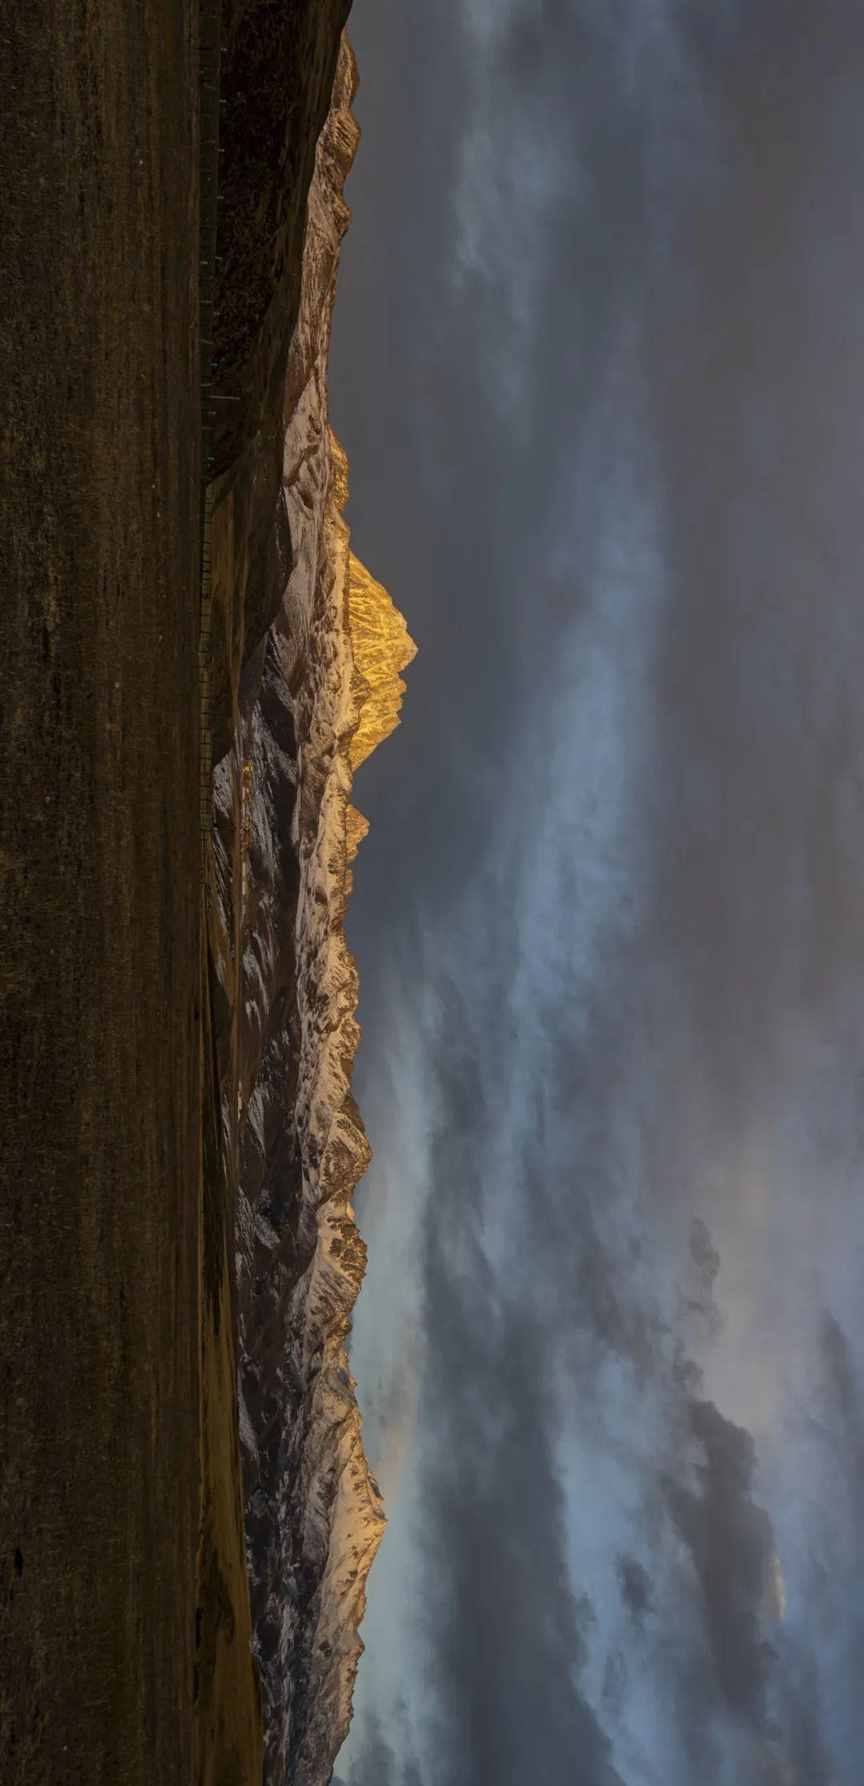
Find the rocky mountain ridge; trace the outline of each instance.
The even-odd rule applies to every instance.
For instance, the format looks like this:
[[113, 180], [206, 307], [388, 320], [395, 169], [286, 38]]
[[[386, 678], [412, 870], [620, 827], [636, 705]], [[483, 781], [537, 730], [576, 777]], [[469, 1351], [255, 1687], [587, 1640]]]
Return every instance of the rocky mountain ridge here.
[[359, 138], [350, 108], [357, 81], [352, 52], [343, 38], [327, 120], [318, 142], [308, 204], [298, 321], [289, 350], [282, 402], [281, 531], [291, 547], [270, 561], [282, 571], [275, 616], [261, 637], [251, 636], [250, 616], [262, 612], [246, 522], [254, 495], [235, 471], [215, 483], [210, 539], [214, 613], [226, 665], [230, 740], [214, 771], [211, 945], [216, 966], [223, 1148], [237, 1212], [235, 1259], [239, 1366], [238, 1391], [254, 1648], [261, 1680], [268, 1786], [325, 1786], [349, 1722], [367, 1574], [385, 1526], [380, 1494], [368, 1468], [346, 1342], [367, 1256], [350, 1201], [371, 1154], [350, 1087], [358, 1036], [358, 975], [342, 930], [357, 849], [368, 827], [351, 802], [354, 769], [398, 724], [403, 671], [416, 649], [387, 593], [353, 555], [343, 510], [348, 494], [347, 461], [327, 422], [327, 362], [339, 247], [349, 216], [341, 191]]

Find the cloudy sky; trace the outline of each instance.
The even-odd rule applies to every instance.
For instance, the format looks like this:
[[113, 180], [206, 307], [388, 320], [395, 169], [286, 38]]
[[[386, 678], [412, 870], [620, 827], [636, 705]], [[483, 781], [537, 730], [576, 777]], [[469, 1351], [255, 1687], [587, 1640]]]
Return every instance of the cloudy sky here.
[[543, 0], [354, 0], [360, 127], [331, 361], [332, 418], [351, 455], [354, 548], [391, 590], [418, 643], [401, 730], [360, 772], [356, 793], [373, 826], [359, 861], [348, 935], [361, 964], [364, 1035], [356, 1086], [377, 1155], [357, 1204], [371, 1256], [351, 1353], [391, 1523], [372, 1577], [353, 1727], [336, 1772], [356, 1786], [860, 1786], [864, 1728], [864, 1233], [859, 1190], [864, 1160], [864, 324], [864, 22], [856, 0]]

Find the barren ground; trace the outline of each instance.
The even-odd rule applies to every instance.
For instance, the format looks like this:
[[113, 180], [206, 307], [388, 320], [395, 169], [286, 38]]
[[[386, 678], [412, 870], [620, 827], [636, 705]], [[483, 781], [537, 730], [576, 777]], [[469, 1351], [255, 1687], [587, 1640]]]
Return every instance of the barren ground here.
[[187, 248], [197, 229], [197, 8], [175, 0], [33, 0], [0, 24], [0, 498], [2, 765], [0, 769], [0, 1158], [0, 1777], [7, 1786], [190, 1782], [195, 1775], [193, 1684], [200, 1486], [197, 1255], [201, 1117], [199, 990], [201, 954], [197, 703], [199, 426], [196, 258]]

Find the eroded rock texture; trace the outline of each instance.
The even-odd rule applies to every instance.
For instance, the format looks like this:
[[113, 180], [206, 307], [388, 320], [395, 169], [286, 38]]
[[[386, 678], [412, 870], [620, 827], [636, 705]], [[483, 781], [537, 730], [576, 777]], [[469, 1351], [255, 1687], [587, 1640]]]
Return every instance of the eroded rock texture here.
[[385, 1524], [379, 1492], [366, 1463], [345, 1341], [365, 1266], [365, 1248], [354, 1221], [351, 1197], [371, 1155], [350, 1085], [357, 1040], [357, 972], [342, 930], [354, 859], [368, 824], [351, 804], [353, 770], [396, 725], [413, 643], [388, 594], [351, 554], [346, 520], [347, 465], [327, 420], [327, 361], [339, 246], [349, 215], [341, 193], [359, 135], [350, 110], [355, 84], [353, 57], [343, 39], [329, 114], [318, 144], [309, 197], [299, 312], [282, 383], [280, 509], [285, 549], [268, 557], [270, 620], [264, 628], [250, 517], [256, 501], [254, 468], [218, 480], [211, 534], [215, 606], [226, 666], [224, 747], [215, 772], [211, 930], [221, 1001], [218, 1043], [224, 1149], [237, 1207], [236, 1274], [240, 1364], [239, 1402], [254, 1640], [261, 1675], [269, 1786], [325, 1786], [349, 1721], [366, 1579]]

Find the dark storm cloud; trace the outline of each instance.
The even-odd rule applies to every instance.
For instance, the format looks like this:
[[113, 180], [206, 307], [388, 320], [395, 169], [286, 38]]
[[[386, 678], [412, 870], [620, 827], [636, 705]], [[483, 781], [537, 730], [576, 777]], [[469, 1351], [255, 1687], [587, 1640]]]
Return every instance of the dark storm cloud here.
[[617, 1569], [622, 1598], [635, 1624], [639, 1627], [654, 1608], [654, 1601], [651, 1581], [648, 1573], [637, 1558], [627, 1555], [622, 1555], [618, 1558]]
[[[456, 982], [438, 973], [438, 1027], [443, 1045], [435, 1050], [439, 1087], [429, 1099], [447, 1115], [433, 1142], [436, 1193], [423, 1227], [423, 1311], [429, 1344], [422, 1382], [425, 1460], [420, 1513], [423, 1674], [436, 1709], [426, 1775], [453, 1786], [483, 1781], [543, 1780], [564, 1773], [585, 1786], [619, 1786], [607, 1738], [580, 1685], [596, 1622], [588, 1597], [568, 1586], [566, 1503], [555, 1451], [562, 1412], [550, 1373], [550, 1319], [545, 1293], [559, 1294], [563, 1310], [575, 1254], [572, 1246], [555, 1281], [543, 1265], [548, 1242], [541, 1239], [549, 1198], [540, 1176], [533, 1177], [539, 1245], [519, 1281], [504, 1282], [488, 1256], [499, 1186], [489, 1176], [489, 1143], [496, 1126], [507, 1059], [504, 1023], [481, 1053], [476, 1040], [490, 1017], [475, 980]], [[352, 1761], [352, 1781], [363, 1786], [383, 1773], [380, 1734], [363, 1735]], [[606, 1295], [598, 1319], [607, 1325], [612, 1298]], [[604, 1267], [599, 1251], [593, 1248], [598, 1275]], [[580, 1311], [579, 1320], [589, 1327], [593, 1316]]]
[[[353, 542], [404, 608], [419, 645], [399, 736], [364, 769], [355, 794], [374, 822], [357, 874], [349, 931], [360, 958], [366, 1032], [357, 1089], [368, 1112], [387, 1068], [389, 1102], [400, 1100], [383, 966], [405, 1004], [432, 987], [437, 1016], [418, 1014], [420, 1091], [432, 1115], [416, 1281], [424, 1321], [417, 1535], [424, 1595], [412, 1621], [433, 1737], [422, 1786], [613, 1779], [613, 1747], [649, 1670], [665, 1713], [663, 1781], [858, 1786], [829, 1756], [859, 1753], [851, 1664], [858, 1636], [843, 1572], [852, 1481], [864, 1479], [854, 1333], [827, 1318], [820, 1343], [779, 1294], [783, 1270], [753, 1208], [798, 1258], [815, 1245], [807, 1199], [831, 1198], [824, 1242], [829, 1277], [855, 1226], [855, 1147], [860, 1161], [861, 828], [860, 407], [862, 360], [855, 295], [864, 269], [860, 20], [853, 4], [627, 6], [548, 3], [486, 10], [487, 39], [471, 40], [455, 7], [428, 24], [366, 1], [358, 13], [360, 147], [332, 358], [335, 421], [351, 453]], [[822, 1361], [817, 1443], [832, 1456], [823, 1537], [816, 1546], [826, 1584], [809, 1598], [818, 1632], [768, 1628], [775, 1538], [749, 1432], [704, 1387], [712, 1348], [740, 1346], [725, 1379], [759, 1408], [777, 1392], [767, 1334], [774, 1317], [793, 1362]], [[606, 1533], [603, 1490], [562, 1491], [560, 1439], [567, 1424], [579, 1432], [586, 1472], [615, 1462], [643, 1491], [644, 1519]], [[408, 1786], [410, 1747], [364, 1715], [351, 1786]], [[594, 1518], [610, 1555], [590, 1619], [567, 1546]], [[584, 721], [609, 633], [620, 672], [607, 749]], [[627, 530], [643, 497], [653, 524], [662, 576]], [[562, 693], [554, 678], [574, 628], [587, 673]], [[634, 759], [650, 763], [616, 829], [611, 812]], [[819, 1685], [832, 1631], [842, 1633], [832, 1698]], [[638, 596], [618, 620], [601, 598], [628, 580]], [[626, 1782], [656, 1779], [635, 1737]], [[376, 1392], [380, 1417], [404, 1401], [398, 1385]], [[606, 769], [585, 793], [593, 750]], [[626, 750], [613, 736], [635, 714]]]
[[[596, 1138], [571, 1165], [585, 1172], [583, 1195], [563, 1200], [552, 1138], [562, 1132], [546, 1099], [535, 1095], [533, 1133], [517, 1163], [530, 1216], [530, 1242], [492, 1262], [506, 1185], [494, 1176], [495, 1140], [508, 1120], [501, 1090], [512, 1045], [482, 996], [483, 957], [468, 979], [440, 983], [440, 1044], [433, 1049], [443, 1121], [436, 1136], [431, 1167], [435, 1191], [424, 1222], [422, 1274], [428, 1362], [423, 1376], [424, 1462], [417, 1535], [423, 1561], [422, 1669], [436, 1702], [433, 1778], [448, 1782], [555, 1778], [562, 1768], [584, 1786], [618, 1779], [604, 1720], [619, 1720], [629, 1687], [626, 1655], [615, 1645], [602, 1657], [598, 1706], [590, 1703], [582, 1683], [600, 1634], [592, 1605], [570, 1578], [567, 1513], [558, 1446], [570, 1400], [585, 1433], [607, 1422], [596, 1392], [603, 1360], [619, 1361], [636, 1388], [659, 1374], [675, 1399], [682, 1434], [661, 1501], [687, 1552], [698, 1584], [704, 1641], [678, 1673], [688, 1678], [682, 1728], [694, 1717], [687, 1752], [704, 1753], [703, 1722], [730, 1712], [764, 1732], [764, 1682], [769, 1661], [760, 1623], [773, 1550], [770, 1522], [752, 1500], [753, 1440], [701, 1399], [701, 1372], [634, 1286], [634, 1257], [614, 1251], [601, 1232], [599, 1213], [615, 1196], [613, 1168], [599, 1141], [611, 1122], [608, 1104], [619, 1025], [608, 1018], [606, 1042], [598, 1022], [583, 1068], [596, 1108]], [[640, 1559], [610, 1556], [608, 1593], [621, 1592], [635, 1629], [655, 1610], [651, 1581]], [[680, 1236], [682, 1267], [710, 1295], [720, 1266], [705, 1223]], [[548, 1039], [535, 1058], [539, 1086], [568, 991], [538, 988]], [[618, 1433], [608, 1441], [626, 1453], [628, 1441]]]
[[648, 314], [660, 450], [666, 464], [670, 572], [678, 587], [663, 645], [658, 690], [670, 779], [658, 924], [686, 969], [712, 1080], [740, 1109], [755, 1062], [769, 1062], [776, 1046], [778, 1006], [803, 997], [826, 1009], [837, 992], [837, 1023], [844, 1023], [842, 989], [832, 986], [859, 914], [848, 859], [860, 857], [860, 829], [848, 791], [857, 756], [855, 713], [864, 661], [864, 637], [856, 624], [861, 454], [848, 405], [862, 364], [854, 309], [842, 295], [859, 283], [864, 257], [864, 231], [847, 170], [860, 161], [862, 144], [857, 89], [843, 70], [861, 54], [861, 27], [849, 5], [830, 5], [815, 32], [809, 8], [784, 9], [754, 7], [746, 29], [716, 41], [700, 8], [688, 13], [692, 48], [709, 102], [724, 120], [729, 202], [707, 206], [694, 199], [679, 214], [677, 278], [656, 288]]
[[[561, 1200], [559, 1162], [546, 1146], [526, 1145], [519, 1163], [530, 1220], [530, 1244], [493, 1268], [497, 1204], [504, 1190], [489, 1169], [502, 1119], [496, 1077], [508, 1060], [503, 1026], [477, 1001], [474, 978], [441, 989], [441, 1029], [448, 1046], [434, 1048], [444, 1120], [433, 1153], [434, 1195], [424, 1225], [422, 1276], [428, 1356], [422, 1391], [426, 1447], [419, 1524], [424, 1579], [423, 1657], [441, 1709], [435, 1728], [441, 1780], [517, 1780], [530, 1764], [541, 1780], [566, 1763], [585, 1786], [617, 1777], [603, 1718], [617, 1722], [626, 1702], [629, 1674], [625, 1650], [614, 1645], [603, 1658], [598, 1705], [579, 1687], [599, 1637], [593, 1608], [570, 1582], [567, 1525], [558, 1444], [571, 1395], [583, 1433], [605, 1428], [608, 1447], [637, 1455], [640, 1435], [612, 1434], [597, 1396], [604, 1359], [622, 1364], [636, 1390], [654, 1377], [676, 1408], [670, 1466], [660, 1485], [661, 1506], [690, 1559], [701, 1634], [678, 1664], [679, 1720], [690, 1766], [706, 1755], [706, 1727], [730, 1718], [747, 1726], [761, 1754], [772, 1730], [766, 1693], [774, 1660], [764, 1625], [773, 1585], [774, 1540], [769, 1517], [753, 1498], [754, 1440], [702, 1396], [702, 1371], [636, 1286], [635, 1258], [612, 1248], [601, 1232], [600, 1211], [616, 1196], [610, 1157], [586, 1139], [583, 1195]], [[661, 1621], [667, 1648], [688, 1587], [658, 1608], [647, 1566], [640, 1557], [610, 1557], [608, 1591], [622, 1594], [633, 1630]], [[584, 1069], [596, 1108], [597, 1138], [608, 1132], [618, 1024], [609, 1019], [605, 1044], [598, 1024]], [[721, 1264], [706, 1224], [698, 1220], [680, 1236], [681, 1268], [710, 1307]], [[549, 1037], [560, 1033], [555, 994], [546, 992]], [[560, 1135], [546, 1104], [546, 1122]]]
[[[667, 865], [661, 921], [682, 938], [715, 1057], [743, 1020], [749, 1047], [724, 1064], [724, 1079], [745, 1072], [748, 1052], [764, 1043], [782, 923], [769, 931], [769, 902], [784, 885], [787, 912], [813, 872], [834, 900], [850, 901], [836, 868], [839, 841], [830, 810], [812, 810], [809, 861], [800, 859], [789, 738], [817, 697], [819, 650], [849, 592], [840, 590], [821, 624], [813, 608], [812, 647], [799, 689], [781, 669], [788, 591], [812, 587], [811, 543], [789, 540], [789, 509], [804, 517], [819, 503], [811, 467], [832, 460], [826, 422], [849, 406], [838, 381], [857, 350], [852, 337], [837, 351], [835, 281], [802, 282], [802, 266], [832, 254], [840, 282], [854, 259], [855, 216], [835, 215], [849, 184], [830, 166], [794, 225], [816, 113], [842, 119], [852, 91], [837, 80], [856, 38], [850, 6], [829, 5], [814, 36], [805, 8], [758, 7], [675, 8], [674, 29], [647, 31], [631, 85], [620, 31], [598, 25], [608, 8], [551, 5], [503, 9], [487, 67], [458, 28], [459, 8], [397, 57], [395, 10], [375, 7], [356, 26], [376, 108], [357, 163], [354, 228], [347, 241], [332, 361], [336, 426], [349, 417], [355, 538], [423, 635], [398, 746], [369, 763], [357, 793], [381, 812], [382, 848], [366, 857], [350, 922], [370, 961], [406, 904], [452, 898], [461, 881], [460, 849], [476, 850], [492, 832], [502, 785], [495, 771], [531, 706], [539, 650], [553, 650], [555, 624], [579, 605], [580, 547], [563, 579], [544, 564], [552, 500], [573, 465], [573, 440], [597, 382], [621, 307], [638, 306], [666, 463], [673, 570], [681, 595], [671, 617], [661, 677], [669, 759]], [[551, 168], [535, 200], [503, 191], [496, 230], [477, 199], [478, 260], [454, 291], [455, 203], [478, 88], [488, 92], [488, 128], [507, 169]], [[719, 865], [736, 863], [751, 836], [756, 844], [750, 917], [738, 911]], [[808, 772], [814, 786], [850, 757], [842, 705]], [[516, 362], [524, 389], [515, 428], [495, 408], [503, 367]], [[506, 303], [509, 282], [525, 264], [535, 269], [526, 314], [516, 334]], [[855, 558], [826, 517], [817, 538], [835, 564]], [[752, 658], [753, 701], [736, 682], [743, 650]], [[812, 926], [811, 974], [818, 976], [825, 926]], [[669, 213], [671, 237], [658, 263], [657, 218]], [[849, 458], [830, 468], [850, 485], [858, 472]], [[854, 165], [855, 144], [840, 135], [835, 153]]]
[[704, 1462], [697, 1465], [698, 1488], [694, 1490], [679, 1480], [665, 1483], [666, 1500], [675, 1526], [687, 1547], [699, 1585], [709, 1643], [720, 1686], [729, 1710], [760, 1728], [765, 1719], [765, 1690], [774, 1654], [763, 1633], [762, 1616], [771, 1581], [774, 1541], [770, 1517], [751, 1498], [756, 1455], [751, 1435], [724, 1418], [710, 1401], [694, 1401], [689, 1409], [692, 1435], [704, 1453]]
[[705, 1334], [715, 1337], [723, 1326], [723, 1317], [714, 1293], [720, 1265], [720, 1254], [712, 1242], [710, 1232], [703, 1218], [698, 1216], [693, 1218], [690, 1231], [689, 1248], [695, 1282], [687, 1286], [684, 1306], [689, 1315], [696, 1318]]
[[459, 1290], [446, 1257], [431, 1237], [427, 1258], [426, 1291], [436, 1310], [443, 1342], [436, 1347], [435, 1368], [448, 1403], [445, 1445], [428, 1466], [424, 1504], [426, 1538], [433, 1560], [430, 1576], [439, 1580], [429, 1611], [434, 1637], [429, 1656], [442, 1709], [443, 1779], [466, 1786], [480, 1779], [506, 1783], [566, 1776], [587, 1786], [619, 1786], [606, 1736], [578, 1686], [592, 1623], [590, 1605], [568, 1589], [566, 1510], [551, 1440], [556, 1425], [546, 1370], [548, 1338], [517, 1304], [495, 1306]]
[[[384, 809], [417, 897], [439, 904], [459, 887], [457, 838], [474, 853], [492, 829], [501, 791], [498, 763], [508, 758], [559, 630], [584, 598], [578, 563], [556, 571], [541, 551], [573, 514], [573, 455], [563, 447], [602, 383], [649, 234], [647, 171], [654, 141], [643, 98], [614, 103], [627, 77], [616, 38], [567, 7], [539, 22], [529, 7], [503, 10], [489, 62], [461, 36], [457, 7], [450, 27], [422, 35], [423, 79], [412, 55], [380, 71], [391, 91], [375, 98], [381, 107], [361, 189], [358, 161], [355, 226], [347, 241], [331, 362], [336, 427], [349, 416], [354, 543], [361, 557], [375, 540], [375, 572], [424, 624], [397, 751], [378, 753], [364, 770], [357, 793]], [[363, 897], [378, 914], [363, 942], [373, 950], [406, 883], [377, 868], [369, 852]], [[374, 196], [376, 208], [399, 217], [390, 239], [397, 243], [399, 307], [393, 306], [393, 267], [382, 267], [380, 228], [362, 228], [363, 206]], [[403, 157], [385, 143], [408, 112], [414, 138], [408, 203]], [[363, 65], [376, 51], [374, 22], [362, 57], [358, 113], [363, 121]], [[524, 58], [525, 43], [546, 37], [546, 55]], [[372, 399], [369, 394], [369, 356], [380, 370]], [[446, 726], [439, 696], [448, 689]], [[588, 472], [608, 479], [609, 465]], [[414, 470], [406, 485], [406, 453]]]

